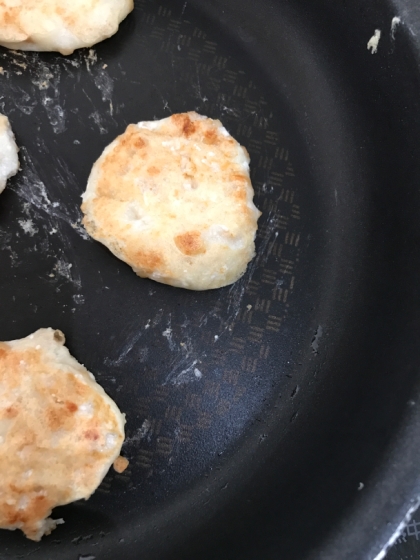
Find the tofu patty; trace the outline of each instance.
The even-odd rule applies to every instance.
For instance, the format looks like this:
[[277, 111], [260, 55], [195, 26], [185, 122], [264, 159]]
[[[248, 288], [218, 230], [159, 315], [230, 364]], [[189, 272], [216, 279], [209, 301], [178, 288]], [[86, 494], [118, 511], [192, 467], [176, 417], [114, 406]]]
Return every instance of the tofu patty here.
[[113, 35], [117, 32], [120, 22], [133, 10], [133, 0], [0, 0], [0, 45], [11, 49], [35, 51], [57, 51], [64, 55], [71, 54], [76, 48], [89, 47]]
[[45, 534], [49, 534], [61, 520], [49, 519], [52, 508], [84, 498], [89, 498], [96, 489], [119, 454], [124, 438], [125, 418], [113, 401], [96, 382], [92, 374], [75, 360], [64, 345], [65, 339], [61, 331], [48, 328], [39, 330], [24, 339], [0, 343], [0, 529], [21, 529], [28, 538], [37, 541]]
[[119, 258], [129, 264], [137, 274], [169, 285], [195, 290], [215, 289], [231, 284], [242, 276], [255, 253], [254, 241], [260, 213], [253, 203], [254, 192], [250, 181], [248, 153], [226, 130], [219, 121], [191, 112], [173, 115], [160, 121], [141, 122], [136, 125], [129, 125], [126, 131], [107, 147], [94, 165], [83, 198], [84, 226], [91, 236], [105, 245]]

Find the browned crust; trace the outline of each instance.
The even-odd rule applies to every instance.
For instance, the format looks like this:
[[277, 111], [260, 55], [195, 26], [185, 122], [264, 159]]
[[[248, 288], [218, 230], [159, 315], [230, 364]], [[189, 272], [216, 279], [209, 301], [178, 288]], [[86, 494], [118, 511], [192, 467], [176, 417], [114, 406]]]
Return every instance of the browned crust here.
[[134, 254], [132, 256], [132, 265], [139, 269], [143, 269], [146, 273], [150, 273], [158, 269], [161, 269], [164, 265], [164, 260], [161, 254], [156, 251], [139, 250]]
[[197, 124], [190, 119], [190, 115], [186, 113], [181, 114], [176, 114], [172, 116], [173, 123], [177, 126], [180, 134], [188, 138], [198, 130]]
[[180, 251], [185, 255], [192, 256], [202, 254], [206, 252], [206, 249], [199, 231], [189, 231], [182, 234], [175, 236], [174, 239], [175, 244]]

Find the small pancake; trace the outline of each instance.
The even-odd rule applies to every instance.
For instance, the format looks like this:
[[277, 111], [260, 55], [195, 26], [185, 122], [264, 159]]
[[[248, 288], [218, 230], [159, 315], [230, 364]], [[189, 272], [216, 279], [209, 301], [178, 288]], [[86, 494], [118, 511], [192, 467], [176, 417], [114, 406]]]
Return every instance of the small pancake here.
[[0, 45], [13, 49], [36, 51], [57, 51], [64, 55], [71, 54], [76, 48], [89, 47], [113, 35], [117, 32], [120, 23], [130, 12], [133, 8], [133, 0], [0, 0]]
[[137, 274], [169, 285], [196, 290], [215, 289], [232, 283], [242, 276], [255, 253], [254, 240], [260, 213], [253, 203], [254, 192], [249, 178], [249, 157], [247, 151], [233, 139], [219, 121], [192, 112], [174, 115], [161, 121], [141, 122], [136, 125], [129, 125], [126, 131], [107, 147], [94, 165], [83, 198], [84, 226], [91, 236], [105, 245], [119, 258], [129, 264]]
[[18, 152], [18, 148], [16, 144], [14, 135], [11, 128], [10, 123], [7, 117], [1, 114], [0, 115], [0, 193], [4, 190], [7, 180], [11, 177], [16, 174], [19, 168]]
[[29, 539], [37, 541], [45, 534], [49, 534], [61, 520], [53, 520], [49, 518], [52, 508], [84, 498], [88, 499], [96, 489], [119, 454], [123, 443], [125, 418], [113, 401], [95, 381], [93, 375], [75, 360], [64, 345], [65, 339], [61, 331], [49, 328], [37, 330], [34, 334], [20, 340], [0, 343], [0, 528], [13, 530], [20, 528]]

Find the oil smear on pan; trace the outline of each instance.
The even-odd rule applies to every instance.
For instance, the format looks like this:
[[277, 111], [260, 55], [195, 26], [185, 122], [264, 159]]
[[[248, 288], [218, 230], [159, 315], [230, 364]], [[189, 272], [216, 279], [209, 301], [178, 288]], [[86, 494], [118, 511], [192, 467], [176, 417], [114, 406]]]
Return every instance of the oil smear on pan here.
[[123, 364], [127, 357], [139, 341], [143, 334], [143, 331], [140, 329], [133, 334], [126, 342], [123, 346], [120, 353], [117, 358], [113, 359], [106, 358], [105, 361], [106, 365], [117, 366]]
[[184, 320], [180, 325], [181, 332], [175, 341], [172, 329], [172, 323], [171, 314], [169, 314], [166, 329], [162, 332], [162, 336], [166, 339], [172, 355], [170, 363], [168, 365], [168, 373], [162, 385], [182, 385], [201, 380], [203, 376], [203, 372], [199, 369], [199, 365], [206, 356], [205, 352], [197, 351], [193, 342], [194, 338], [190, 322], [185, 315]]
[[[102, 134], [108, 133], [107, 126], [117, 124], [113, 117], [114, 111], [113, 95], [114, 87], [114, 82], [107, 71], [107, 65], [98, 63], [97, 53], [91, 48], [88, 53], [81, 51], [68, 58], [59, 57], [56, 62], [44, 62], [43, 56], [36, 52], [9, 51], [4, 55], [8, 70], [2, 67], [1, 72], [7, 78], [12, 74], [18, 78], [13, 80], [9, 79], [0, 82], [0, 96], [10, 100], [16, 109], [27, 115], [31, 115], [36, 107], [42, 108], [52, 129], [55, 134], [61, 134], [66, 131], [69, 117], [73, 118], [78, 116], [79, 109], [73, 109], [71, 116], [66, 109], [66, 92], [72, 88], [79, 88], [83, 78], [83, 86], [82, 90], [93, 110], [90, 118]], [[105, 106], [98, 108], [97, 100], [92, 98], [92, 90], [97, 90]], [[20, 88], [19, 77], [23, 75], [29, 78], [30, 86], [27, 81]]]
[[[57, 283], [63, 281], [71, 283], [79, 291], [82, 287], [80, 272], [74, 264], [74, 250], [67, 230], [70, 226], [82, 239], [88, 239], [87, 235], [80, 224], [80, 214], [78, 208], [68, 207], [63, 210], [61, 202], [53, 201], [44, 183], [39, 177], [33, 160], [25, 147], [21, 147], [21, 153], [22, 170], [14, 183], [8, 187], [20, 198], [22, 217], [16, 220], [20, 230], [10, 234], [0, 248], [9, 251], [10, 255], [11, 265], [15, 267], [22, 263], [17, 258], [17, 252], [14, 248], [14, 243], [20, 243], [20, 238], [25, 237], [25, 250], [29, 253], [41, 253], [51, 264], [50, 269], [46, 271], [46, 279], [50, 282]], [[58, 185], [60, 174], [53, 182]], [[57, 161], [57, 170], [60, 171], [60, 165]], [[61, 174], [61, 181], [66, 184], [63, 176]]]
[[373, 36], [370, 39], [367, 44], [367, 49], [370, 50], [372, 54], [373, 54], [377, 53], [378, 47], [379, 42], [381, 37], [381, 30], [377, 29], [376, 29]]
[[[140, 325], [135, 323], [129, 328], [130, 334], [126, 339], [119, 349], [117, 358], [105, 358], [105, 364], [112, 366], [120, 366], [130, 357], [131, 353], [149, 329], [157, 327], [161, 322], [163, 315], [163, 310], [159, 309], [153, 318], [148, 320], [145, 324]], [[139, 357], [140, 361], [145, 361], [148, 354], [148, 348], [146, 346], [136, 353]]]
[[1, 90], [9, 89], [9, 92], [4, 91], [8, 98], [12, 100], [17, 109], [28, 115], [32, 113], [36, 106], [42, 106], [47, 118], [55, 134], [62, 134], [66, 129], [66, 112], [62, 105], [61, 84], [61, 70], [58, 64], [45, 64], [38, 53], [28, 53], [20, 51], [10, 51], [5, 56], [10, 68], [5, 74], [14, 74], [15, 76], [28, 75], [31, 83], [30, 90], [19, 87], [18, 80], [8, 80], [1, 84]]
[[[62, 204], [57, 201], [51, 201], [44, 183], [40, 178], [36, 170], [32, 159], [25, 147], [22, 147], [20, 151], [22, 162], [22, 171], [13, 185], [9, 186], [24, 203], [23, 209], [27, 211], [30, 209], [47, 222], [48, 229], [50, 234], [59, 233], [62, 227], [62, 223], [67, 223], [81, 237], [85, 240], [91, 240], [80, 223], [82, 219], [80, 209], [76, 206], [72, 208], [67, 207], [62, 210]], [[59, 168], [60, 163], [57, 159], [57, 173], [63, 182], [68, 183], [69, 179], [68, 173], [65, 178]]]
[[140, 442], [143, 440], [151, 441], [153, 434], [153, 422], [146, 418], [143, 422], [141, 426], [136, 430], [132, 436], [127, 436], [124, 441], [123, 448], [138, 444]]

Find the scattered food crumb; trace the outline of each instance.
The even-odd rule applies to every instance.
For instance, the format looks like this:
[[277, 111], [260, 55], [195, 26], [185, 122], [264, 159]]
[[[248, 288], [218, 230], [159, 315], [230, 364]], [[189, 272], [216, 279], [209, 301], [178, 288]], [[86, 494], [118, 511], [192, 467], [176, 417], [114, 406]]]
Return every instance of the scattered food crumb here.
[[247, 305], [247, 309], [249, 312], [252, 308], [252, 305], [250, 304]]
[[113, 462], [113, 467], [116, 472], [120, 474], [124, 472], [127, 468], [129, 464], [129, 460], [124, 457], [120, 456]]
[[36, 227], [31, 219], [26, 219], [28, 220], [19, 219], [21, 220], [18, 220], [19, 225], [22, 227], [23, 231], [32, 237], [34, 234], [38, 232], [38, 228]]
[[97, 61], [97, 55], [94, 49], [90, 49], [89, 52], [89, 56], [88, 54], [87, 60], [92, 63], [96, 63]]
[[393, 41], [395, 38], [395, 32], [397, 27], [401, 22], [401, 18], [400, 18], [396, 16], [395, 18], [394, 16], [391, 22], [391, 37]]
[[381, 31], [378, 29], [376, 29], [373, 36], [370, 39], [367, 44], [367, 49], [371, 51], [372, 55], [373, 54], [377, 53], [378, 47], [379, 42], [381, 37]]
[[358, 491], [359, 491], [363, 490], [364, 486], [365, 485], [361, 482], [360, 482], [358, 487]]

